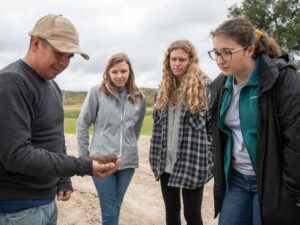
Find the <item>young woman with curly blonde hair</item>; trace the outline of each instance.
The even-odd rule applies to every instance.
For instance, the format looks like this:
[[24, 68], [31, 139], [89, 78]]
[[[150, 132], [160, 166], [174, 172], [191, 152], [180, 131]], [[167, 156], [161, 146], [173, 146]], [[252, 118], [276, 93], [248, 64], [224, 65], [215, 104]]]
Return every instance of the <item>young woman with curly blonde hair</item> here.
[[184, 216], [188, 225], [202, 225], [201, 208], [204, 184], [208, 182], [212, 176], [212, 146], [210, 94], [208, 87], [210, 81], [208, 77], [199, 67], [199, 62], [195, 48], [188, 40], [179, 40], [172, 43], [166, 51], [163, 66], [163, 77], [158, 91], [153, 113], [154, 123], [150, 149], [150, 163], [156, 180], [160, 180], [161, 188], [166, 210], [166, 225], [174, 225], [181, 224], [180, 213], [180, 191], [182, 194], [184, 209]]

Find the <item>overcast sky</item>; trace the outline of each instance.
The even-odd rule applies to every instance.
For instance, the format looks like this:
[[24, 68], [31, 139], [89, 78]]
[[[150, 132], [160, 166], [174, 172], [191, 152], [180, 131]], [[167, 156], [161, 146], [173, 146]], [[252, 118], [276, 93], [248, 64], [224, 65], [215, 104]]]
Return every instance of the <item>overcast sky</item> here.
[[228, 8], [235, 3], [240, 4], [241, 0], [53, 0], [49, 1], [33, 0], [11, 0], [2, 2], [0, 9], [1, 18], [0, 23], [0, 69], [18, 59], [24, 57], [28, 49], [29, 41], [28, 33], [40, 17], [51, 13], [63, 15], [73, 23], [78, 30], [81, 48], [90, 55], [90, 60], [85, 60], [78, 54], [72, 59], [68, 68], [55, 79], [62, 90], [85, 91], [89, 90], [91, 86], [101, 82], [103, 72], [107, 62], [111, 55], [120, 52], [126, 53], [132, 62], [138, 87], [144, 87], [157, 88], [160, 82], [162, 71], [162, 63], [165, 51], [171, 42], [180, 39], [186, 39], [192, 42], [196, 48], [200, 62], [200, 66], [211, 78], [215, 78], [220, 72], [214, 62], [208, 58], [207, 51], [212, 49], [212, 41], [209, 32], [214, 29], [227, 18]]

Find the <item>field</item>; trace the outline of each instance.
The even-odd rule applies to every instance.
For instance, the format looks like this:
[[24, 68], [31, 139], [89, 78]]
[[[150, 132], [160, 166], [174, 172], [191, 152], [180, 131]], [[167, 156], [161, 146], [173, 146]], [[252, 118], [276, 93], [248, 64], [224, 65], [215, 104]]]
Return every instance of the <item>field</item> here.
[[[149, 162], [150, 135], [141, 135], [138, 141], [139, 157], [139, 168], [137, 168], [125, 196], [121, 210], [119, 225], [160, 225], [165, 224], [165, 210], [159, 182], [155, 181]], [[101, 224], [101, 213], [97, 193], [92, 180], [90, 176], [86, 176], [82, 177], [78, 176], [74, 176], [71, 178], [74, 191], [69, 201], [57, 201], [58, 211], [58, 225], [97, 225]], [[213, 218], [214, 214], [213, 193], [213, 179], [205, 187], [203, 196], [202, 209], [202, 213], [203, 223], [206, 225], [218, 225], [218, 220]], [[73, 134], [66, 134], [66, 143], [68, 155], [78, 156], [76, 136]], [[181, 216], [181, 224], [186, 224], [183, 214], [183, 207], [182, 205]]]
[[[76, 132], [76, 125], [78, 116], [80, 112], [81, 105], [65, 105], [64, 108], [64, 113], [65, 117], [64, 122], [64, 132], [67, 134], [75, 134]], [[142, 128], [141, 133], [141, 135], [151, 135], [152, 133], [153, 120], [152, 117], [152, 107], [148, 107], [146, 111], [146, 112]], [[90, 131], [91, 134], [93, 132], [93, 128], [91, 126]]]
[[[149, 162], [149, 155], [150, 141], [153, 123], [152, 114], [152, 107], [147, 108], [142, 130], [142, 134], [138, 140], [139, 158], [139, 168], [136, 169], [135, 174], [132, 180], [125, 196], [121, 211], [119, 225], [148, 225], [165, 224], [165, 215], [164, 206], [159, 183], [155, 181]], [[63, 225], [87, 224], [92, 225], [101, 224], [101, 215], [98, 197], [91, 177], [87, 176], [82, 177], [78, 176], [71, 177], [73, 185], [74, 191], [69, 201], [57, 201], [58, 211], [58, 224]], [[64, 107], [65, 115], [65, 133], [67, 150], [68, 154], [78, 157], [76, 135], [76, 123], [81, 107], [80, 105], [70, 105]], [[202, 205], [202, 216], [204, 224], [209, 225], [216, 225], [219, 220], [213, 219], [214, 213], [213, 206], [213, 179], [205, 186]], [[183, 214], [183, 210], [181, 210], [181, 220], [182, 224], [186, 224]], [[92, 133], [92, 127], [89, 132]], [[72, 212], [70, 215], [70, 208]]]

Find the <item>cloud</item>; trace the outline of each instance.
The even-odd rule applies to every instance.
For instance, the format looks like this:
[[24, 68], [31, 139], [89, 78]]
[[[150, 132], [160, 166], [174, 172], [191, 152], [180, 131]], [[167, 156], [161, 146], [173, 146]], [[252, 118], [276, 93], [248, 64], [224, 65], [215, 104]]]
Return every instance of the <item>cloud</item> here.
[[49, 1], [31, 0], [23, 1], [12, 0], [2, 3], [0, 10], [3, 19], [0, 22], [1, 35], [0, 44], [0, 64], [1, 68], [26, 54], [29, 43], [28, 33], [40, 17], [50, 13], [61, 14], [70, 19], [77, 29], [80, 37], [80, 46], [91, 56], [89, 61], [83, 60], [81, 56], [77, 55], [72, 60], [68, 68], [55, 79], [63, 90], [87, 90], [101, 81], [103, 71], [110, 56], [118, 52], [126, 53], [131, 60], [136, 77], [136, 82], [139, 87], [147, 87], [156, 88], [160, 82], [164, 53], [171, 42], [180, 39], [188, 39], [195, 45], [200, 59], [200, 67], [213, 78], [217, 76], [219, 70], [213, 61], [208, 59], [207, 53], [212, 47], [212, 42], [209, 36], [209, 32], [225, 19], [227, 14], [227, 8], [235, 4], [235, 0], [212, 1], [196, 0], [161, 0], [157, 1], [139, 0], [103, 0], [99, 1], [93, 0], [82, 1], [78, 0], [55, 0]]

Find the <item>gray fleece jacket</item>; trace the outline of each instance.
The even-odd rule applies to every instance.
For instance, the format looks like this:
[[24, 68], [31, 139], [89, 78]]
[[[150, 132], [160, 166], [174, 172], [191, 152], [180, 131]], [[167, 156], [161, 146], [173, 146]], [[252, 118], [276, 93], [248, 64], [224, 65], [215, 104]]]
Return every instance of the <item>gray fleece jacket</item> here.
[[[139, 137], [145, 113], [146, 106], [145, 99], [142, 100], [140, 96], [137, 96], [137, 104], [132, 104], [128, 96], [127, 96], [123, 113], [122, 112], [122, 102], [112, 93], [108, 87], [109, 94], [107, 97], [98, 85], [91, 88], [87, 95], [81, 110], [77, 123], [77, 129], [78, 152], [80, 157], [86, 158], [90, 156], [100, 156], [110, 154], [112, 153], [120, 155], [122, 159], [119, 169], [134, 168], [138, 168], [138, 154], [137, 141]], [[89, 129], [92, 124], [94, 131], [90, 147], [89, 146]]]

